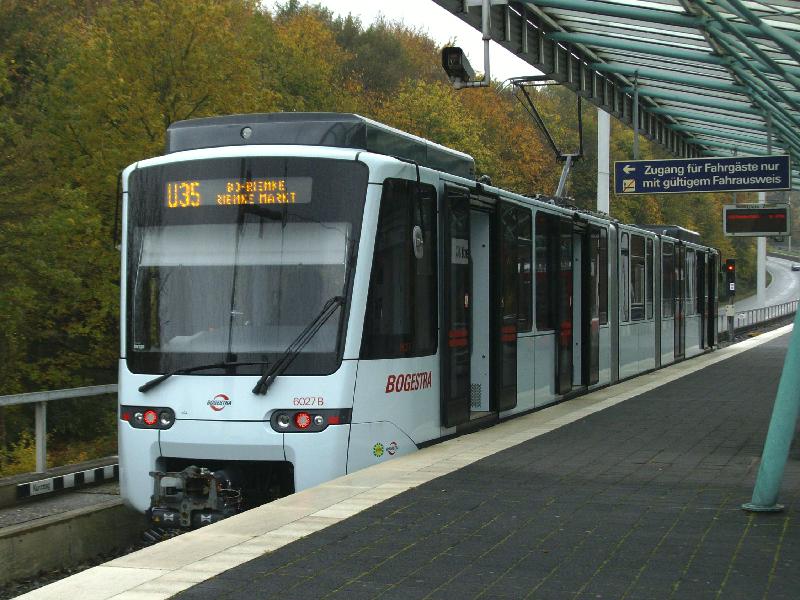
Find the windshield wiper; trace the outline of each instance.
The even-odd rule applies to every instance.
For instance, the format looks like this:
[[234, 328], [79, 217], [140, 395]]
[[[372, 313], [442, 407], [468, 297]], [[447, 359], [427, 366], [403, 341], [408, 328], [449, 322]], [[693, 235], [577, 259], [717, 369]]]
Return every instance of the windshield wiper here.
[[252, 390], [254, 394], [264, 395], [275, 380], [291, 363], [303, 348], [334, 313], [339, 306], [343, 306], [345, 301], [344, 296], [334, 296], [327, 301], [319, 313], [289, 345], [273, 365], [258, 381]]
[[185, 368], [174, 369], [166, 373], [147, 382], [138, 388], [139, 392], [144, 393], [161, 383], [173, 375], [186, 374], [202, 370], [217, 368], [224, 368], [233, 366], [248, 365], [268, 365], [268, 361], [240, 361], [238, 362], [221, 362]]

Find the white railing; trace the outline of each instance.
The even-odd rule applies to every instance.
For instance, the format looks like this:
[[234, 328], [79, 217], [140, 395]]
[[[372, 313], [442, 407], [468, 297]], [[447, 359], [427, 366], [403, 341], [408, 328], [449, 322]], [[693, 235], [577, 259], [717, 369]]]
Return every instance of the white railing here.
[[[736, 311], [734, 318], [734, 329], [745, 328], [781, 317], [795, 314], [798, 308], [798, 300], [744, 311]], [[728, 329], [728, 321], [724, 311], [724, 307], [720, 304], [720, 313], [717, 319], [717, 327], [718, 333], [725, 333]]]
[[35, 442], [36, 472], [44, 472], [46, 468], [47, 444], [47, 422], [46, 415], [48, 402], [65, 399], [89, 397], [117, 393], [117, 384], [74, 388], [50, 391], [36, 392], [13, 395], [0, 396], [0, 407], [35, 403]]

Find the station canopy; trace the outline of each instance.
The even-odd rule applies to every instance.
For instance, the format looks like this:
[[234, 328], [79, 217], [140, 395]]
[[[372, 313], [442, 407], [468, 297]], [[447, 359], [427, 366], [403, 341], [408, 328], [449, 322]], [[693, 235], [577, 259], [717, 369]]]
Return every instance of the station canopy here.
[[[638, 131], [679, 157], [785, 154], [791, 155], [793, 189], [800, 189], [800, 2], [793, 0], [530, 0], [521, 2], [491, 0], [491, 38], [519, 56], [554, 81], [563, 84], [633, 128], [634, 124], [634, 99], [638, 97]], [[481, 31], [481, 0], [434, 0], [438, 4]]]

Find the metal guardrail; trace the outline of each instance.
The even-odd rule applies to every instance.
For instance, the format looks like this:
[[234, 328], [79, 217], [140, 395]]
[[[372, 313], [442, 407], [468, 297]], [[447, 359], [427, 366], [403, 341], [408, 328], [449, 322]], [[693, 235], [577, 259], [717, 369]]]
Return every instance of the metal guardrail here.
[[75, 398], [80, 398], [117, 393], [117, 384], [83, 387], [50, 391], [37, 392], [0, 396], [0, 407], [35, 403], [35, 442], [36, 472], [44, 472], [46, 468], [47, 438], [46, 433], [46, 422], [47, 403], [52, 401]]
[[[743, 311], [737, 311], [734, 317], [734, 329], [748, 328], [760, 323], [766, 322], [780, 317], [793, 315], [797, 312], [799, 300], [795, 300], [790, 302]], [[725, 333], [728, 329], [727, 316], [723, 313], [717, 316], [717, 329], [718, 333]], [[721, 310], [725, 309], [721, 306]]]

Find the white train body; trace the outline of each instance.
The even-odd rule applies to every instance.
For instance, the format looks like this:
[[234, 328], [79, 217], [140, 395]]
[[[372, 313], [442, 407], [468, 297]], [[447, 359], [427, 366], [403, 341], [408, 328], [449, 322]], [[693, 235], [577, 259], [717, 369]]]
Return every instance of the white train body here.
[[[131, 165], [123, 173], [123, 231], [119, 439], [122, 495], [129, 506], [184, 525], [204, 523], [244, 508], [413, 451], [426, 444], [538, 408], [714, 348], [718, 254], [675, 228], [639, 228], [476, 183], [471, 158], [353, 115], [238, 115], [178, 123], [168, 133], [168, 154]], [[202, 485], [195, 490], [187, 480], [199, 474]], [[178, 370], [148, 389], [140, 386]]]

